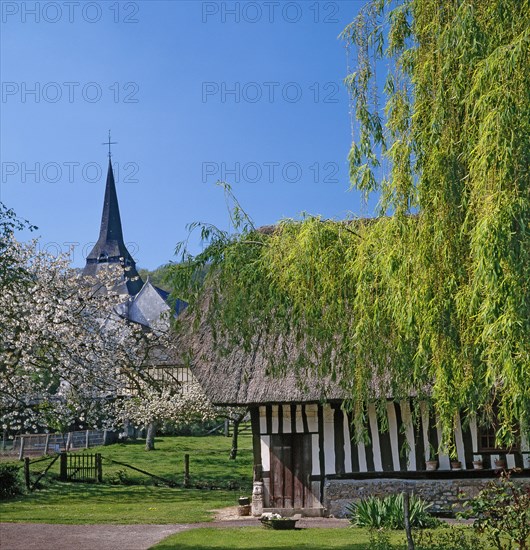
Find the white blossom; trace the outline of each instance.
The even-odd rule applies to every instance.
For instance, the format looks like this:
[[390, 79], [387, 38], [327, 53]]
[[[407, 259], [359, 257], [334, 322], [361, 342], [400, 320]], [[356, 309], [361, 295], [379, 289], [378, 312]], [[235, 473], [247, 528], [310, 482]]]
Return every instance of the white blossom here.
[[68, 256], [55, 257], [38, 250], [37, 242], [19, 243], [10, 234], [2, 237], [2, 249], [8, 252], [9, 261], [0, 257], [0, 275], [2, 286], [0, 296], [0, 422], [11, 432], [46, 428], [63, 432], [76, 422], [88, 426], [111, 427], [127, 413], [131, 419], [144, 423], [149, 418], [182, 420], [209, 417], [211, 407], [198, 387], [185, 392], [180, 387], [158, 382], [151, 376], [154, 359], [171, 357], [173, 343], [168, 323], [154, 331], [121, 318], [114, 312], [124, 298], [115, 292], [116, 282], [123, 273], [121, 266], [110, 266], [95, 278], [82, 277], [70, 267]]

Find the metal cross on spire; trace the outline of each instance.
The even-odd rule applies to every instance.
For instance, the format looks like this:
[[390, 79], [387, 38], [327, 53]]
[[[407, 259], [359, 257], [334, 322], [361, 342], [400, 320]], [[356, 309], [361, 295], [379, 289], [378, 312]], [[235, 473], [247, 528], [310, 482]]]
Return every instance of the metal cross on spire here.
[[111, 157], [111, 145], [113, 144], [117, 144], [117, 142], [111, 142], [111, 132], [109, 128], [108, 137], [108, 142], [101, 143], [104, 145], [108, 145], [109, 150], [108, 151], [109, 160]]

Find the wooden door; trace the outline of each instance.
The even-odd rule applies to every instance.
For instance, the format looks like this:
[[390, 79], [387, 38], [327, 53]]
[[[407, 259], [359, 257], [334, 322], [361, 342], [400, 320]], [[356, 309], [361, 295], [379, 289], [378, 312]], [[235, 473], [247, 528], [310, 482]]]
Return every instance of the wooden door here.
[[270, 506], [276, 508], [304, 508], [311, 507], [312, 499], [310, 479], [312, 468], [311, 434], [281, 434], [283, 435], [272, 435], [270, 456], [271, 462], [271, 499]]

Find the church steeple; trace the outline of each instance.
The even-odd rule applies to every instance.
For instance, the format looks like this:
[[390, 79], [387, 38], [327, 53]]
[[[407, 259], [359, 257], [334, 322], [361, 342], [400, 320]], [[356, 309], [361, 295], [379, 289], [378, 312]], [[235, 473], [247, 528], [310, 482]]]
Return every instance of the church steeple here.
[[[124, 277], [128, 294], [133, 295], [137, 294], [144, 284], [137, 272], [134, 260], [127, 249], [124, 241], [113, 169], [109, 149], [109, 161], [103, 209], [99, 236], [98, 240], [87, 258], [83, 274], [94, 276], [100, 268], [109, 263], [120, 263], [124, 269]], [[109, 137], [109, 148], [111, 142]]]
[[123, 238], [122, 228], [114, 176], [111, 160], [109, 157], [108, 170], [100, 230], [99, 238], [88, 258], [94, 259], [98, 259], [103, 256], [110, 257], [119, 257], [124, 255], [127, 251]]

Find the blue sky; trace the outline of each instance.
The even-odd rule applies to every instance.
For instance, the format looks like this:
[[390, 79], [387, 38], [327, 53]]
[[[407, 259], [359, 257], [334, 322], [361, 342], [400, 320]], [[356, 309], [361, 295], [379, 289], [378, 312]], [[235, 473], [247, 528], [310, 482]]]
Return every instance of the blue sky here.
[[139, 266], [153, 268], [173, 258], [174, 245], [187, 236], [186, 224], [204, 220], [229, 229], [229, 219], [223, 193], [214, 183], [224, 178], [258, 226], [306, 212], [340, 219], [349, 214], [369, 215], [357, 192], [349, 191], [347, 156], [351, 139], [348, 98], [342, 82], [347, 70], [346, 51], [338, 35], [363, 6], [361, 1], [186, 2], [177, 0], [45, 2], [3, 2], [1, 29], [1, 200], [40, 228], [41, 246], [53, 253], [75, 242], [74, 265], [83, 266], [85, 253], [98, 236], [107, 162], [105, 145], [108, 129], [112, 129], [113, 161], [117, 167], [118, 191], [125, 238]]

